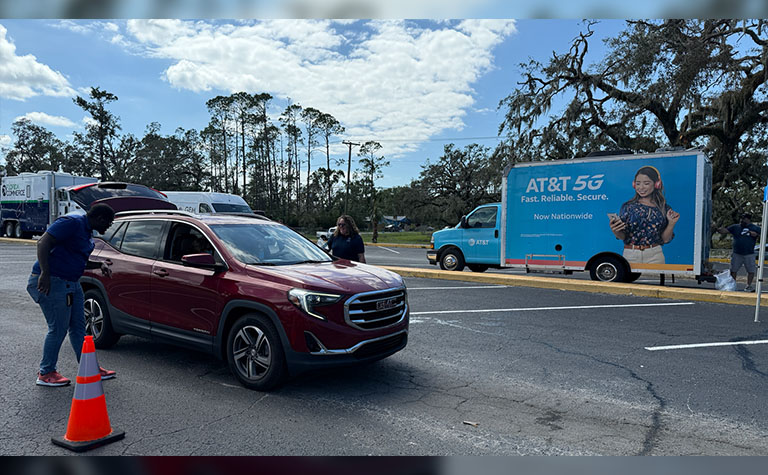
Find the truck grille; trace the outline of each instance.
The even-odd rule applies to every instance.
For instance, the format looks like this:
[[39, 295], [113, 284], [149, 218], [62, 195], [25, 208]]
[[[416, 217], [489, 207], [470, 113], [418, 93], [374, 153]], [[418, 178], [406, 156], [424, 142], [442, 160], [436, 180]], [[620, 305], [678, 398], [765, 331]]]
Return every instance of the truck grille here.
[[355, 295], [345, 302], [345, 319], [350, 326], [364, 330], [373, 330], [390, 326], [400, 322], [407, 312], [407, 294], [405, 288], [399, 288], [380, 291], [368, 292]]

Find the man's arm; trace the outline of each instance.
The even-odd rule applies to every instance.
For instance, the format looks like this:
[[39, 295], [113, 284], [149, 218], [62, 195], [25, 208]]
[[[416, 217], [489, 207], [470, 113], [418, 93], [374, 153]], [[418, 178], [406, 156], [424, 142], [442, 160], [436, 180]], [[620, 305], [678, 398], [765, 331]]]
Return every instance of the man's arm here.
[[722, 234], [727, 234], [731, 232], [726, 228], [721, 226], [722, 227], [717, 228], [716, 231]]
[[55, 238], [47, 232], [39, 239], [37, 246], [37, 257], [41, 271], [38, 281], [37, 290], [46, 295], [49, 293], [50, 287], [50, 276], [49, 255], [56, 243]]

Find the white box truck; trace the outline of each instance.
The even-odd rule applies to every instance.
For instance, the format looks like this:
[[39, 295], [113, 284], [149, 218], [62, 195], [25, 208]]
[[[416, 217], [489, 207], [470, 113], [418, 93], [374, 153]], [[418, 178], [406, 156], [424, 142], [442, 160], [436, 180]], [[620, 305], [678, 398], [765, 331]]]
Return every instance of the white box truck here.
[[643, 273], [684, 275], [703, 279], [710, 246], [712, 168], [709, 160], [700, 150], [678, 151], [643, 154], [610, 155], [581, 159], [519, 163], [505, 169], [502, 184], [502, 202], [479, 206], [461, 220], [455, 227], [435, 232], [427, 256], [429, 262], [447, 270], [462, 270], [466, 266], [479, 273], [491, 267], [570, 273], [574, 271], [589, 271], [592, 280], [632, 282]]
[[84, 213], [85, 212], [78, 204], [71, 200], [66, 188], [83, 184], [96, 183], [98, 179], [91, 177], [76, 176], [68, 173], [48, 171], [42, 171], [35, 173], [25, 172], [15, 176], [2, 177], [0, 185], [0, 229], [3, 234], [9, 237], [26, 238], [36, 235], [42, 235], [50, 224], [62, 215], [74, 212]]

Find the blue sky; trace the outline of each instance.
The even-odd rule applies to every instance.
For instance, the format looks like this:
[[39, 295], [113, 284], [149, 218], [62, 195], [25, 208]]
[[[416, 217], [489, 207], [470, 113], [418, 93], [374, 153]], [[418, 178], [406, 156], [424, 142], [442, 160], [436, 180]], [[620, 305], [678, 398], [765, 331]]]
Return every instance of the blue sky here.
[[[561, 19], [485, 20], [237, 20], [188, 21], [180, 20], [66, 20], [0, 19], [0, 145], [12, 146], [11, 123], [24, 116], [67, 140], [74, 131], [84, 131], [86, 114], [71, 101], [77, 95], [85, 97], [93, 85], [119, 96], [110, 108], [120, 119], [123, 131], [141, 137], [150, 122], [159, 122], [165, 135], [178, 128], [202, 130], [210, 119], [204, 104], [209, 98], [242, 90], [253, 93], [268, 92], [275, 97], [270, 113], [275, 121], [290, 99], [306, 107], [311, 106], [334, 115], [348, 129], [341, 139], [356, 141], [379, 140], [391, 165], [377, 185], [385, 187], [407, 184], [418, 175], [427, 158], [435, 162], [446, 143], [453, 142], [459, 147], [475, 142], [493, 147], [503, 112], [496, 109], [499, 101], [511, 92], [520, 78], [519, 64], [533, 58], [546, 63], [553, 51], [564, 52], [583, 26], [582, 21]], [[625, 26], [621, 20], [603, 20], [595, 29], [598, 37], [613, 36]], [[334, 157], [346, 158], [347, 147], [339, 143], [331, 150]], [[602, 58], [602, 43], [594, 40], [591, 51], [594, 60]], [[313, 158], [313, 169], [320, 165], [322, 153]]]

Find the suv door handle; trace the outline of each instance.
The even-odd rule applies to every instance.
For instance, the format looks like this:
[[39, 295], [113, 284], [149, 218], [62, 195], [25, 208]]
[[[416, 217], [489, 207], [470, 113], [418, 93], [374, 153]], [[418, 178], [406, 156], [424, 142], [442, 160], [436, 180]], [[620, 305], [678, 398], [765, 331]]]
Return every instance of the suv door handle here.
[[164, 277], [169, 275], [169, 273], [167, 270], [163, 269], [155, 269], [157, 270], [153, 270], [153, 273], [161, 277]]
[[499, 237], [499, 232], [500, 231], [496, 230], [494, 232], [494, 237], [497, 238]]

